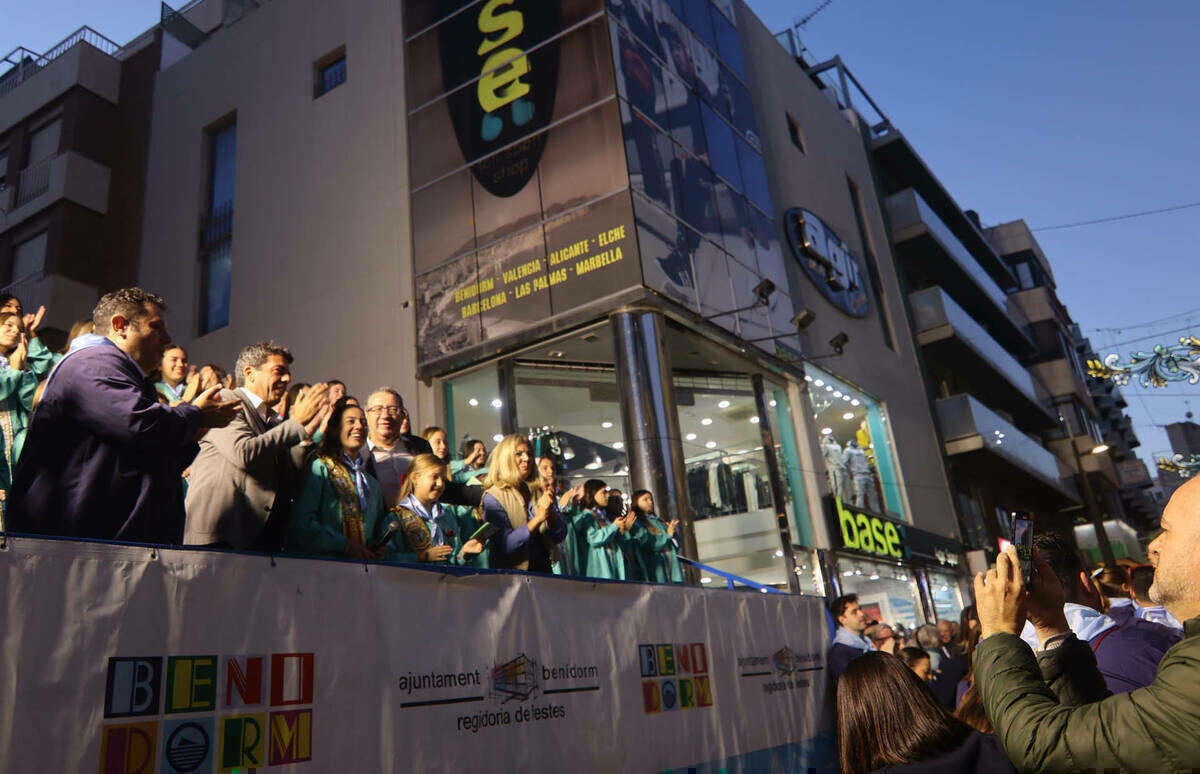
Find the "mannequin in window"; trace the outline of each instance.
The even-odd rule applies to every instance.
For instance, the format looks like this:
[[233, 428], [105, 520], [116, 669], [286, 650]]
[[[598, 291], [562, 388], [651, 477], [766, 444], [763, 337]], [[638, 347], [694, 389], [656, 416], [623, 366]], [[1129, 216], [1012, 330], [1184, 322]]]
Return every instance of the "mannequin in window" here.
[[837, 440], [830, 435], [823, 435], [821, 443], [821, 449], [834, 495], [844, 502], [848, 501], [851, 495], [850, 476], [846, 465], [843, 459], [843, 451]]
[[848, 442], [843, 454], [843, 462], [852, 478], [854, 494], [853, 500], [855, 507], [866, 508], [877, 513], [881, 512], [878, 494], [875, 485], [874, 470], [865, 452], [858, 444], [857, 440], [852, 439]]

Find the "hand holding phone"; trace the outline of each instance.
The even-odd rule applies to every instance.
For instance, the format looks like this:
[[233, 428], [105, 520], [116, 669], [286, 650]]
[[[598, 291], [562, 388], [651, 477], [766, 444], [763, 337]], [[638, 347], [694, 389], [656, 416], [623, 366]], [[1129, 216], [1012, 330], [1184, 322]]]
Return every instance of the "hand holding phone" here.
[[1028, 515], [1018, 514], [1011, 519], [1010, 534], [1010, 541], [1016, 549], [1021, 572], [1026, 588], [1031, 587], [1033, 572], [1033, 539], [1034, 535], [1032, 519]]

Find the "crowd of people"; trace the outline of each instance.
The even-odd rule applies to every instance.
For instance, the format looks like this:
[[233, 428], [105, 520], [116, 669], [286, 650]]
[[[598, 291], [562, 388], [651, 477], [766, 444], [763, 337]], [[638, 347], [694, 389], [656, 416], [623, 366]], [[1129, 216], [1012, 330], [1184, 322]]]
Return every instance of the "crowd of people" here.
[[[1164, 533], [1149, 546], [1153, 565], [1100, 567], [1091, 572], [1070, 539], [1055, 533], [1039, 534], [1033, 542], [1036, 570], [1028, 590], [1013, 555], [1003, 553], [994, 569], [976, 579], [977, 606], [964, 608], [960, 620], [922, 626], [910, 634], [882, 622], [866, 620], [855, 595], [839, 596], [830, 607], [838, 626], [827, 661], [830, 678], [836, 682], [839, 751], [843, 772], [895, 771], [964, 772], [968, 771], [1197, 770], [1200, 758], [1200, 700], [1192, 689], [1198, 666], [1195, 635], [1200, 629], [1200, 568], [1195, 541], [1200, 534], [1200, 481], [1182, 488], [1163, 519]], [[1169, 517], [1179, 534], [1169, 534]]]
[[98, 540], [184, 545], [382, 561], [525, 570], [606, 579], [682, 583], [674, 523], [658, 518], [650, 491], [634, 491], [627, 506], [623, 494], [596, 478], [570, 488], [560, 478], [561, 460], [534, 457], [529, 439], [510, 434], [488, 453], [483, 442], [468, 438], [454, 460], [445, 429], [431, 425], [415, 436], [400, 392], [385, 385], [359, 402], [337, 378], [311, 385], [291, 382], [292, 353], [269, 340], [242, 348], [231, 372], [214, 363], [197, 368], [169, 337], [164, 299], [135, 287], [105, 294], [89, 319], [74, 326], [64, 353], [51, 353], [36, 336], [44, 311], [25, 316], [17, 298], [0, 299], [0, 381], [6, 399], [0, 417], [5, 454], [0, 479], [5, 501], [2, 530]]

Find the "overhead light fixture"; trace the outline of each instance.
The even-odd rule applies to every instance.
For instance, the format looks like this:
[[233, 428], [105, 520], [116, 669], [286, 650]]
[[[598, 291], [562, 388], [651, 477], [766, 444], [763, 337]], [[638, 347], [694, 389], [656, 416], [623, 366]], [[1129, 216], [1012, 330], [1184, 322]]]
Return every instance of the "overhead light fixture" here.
[[700, 423], [704, 426], [708, 426], [712, 424], [712, 419], [710, 418], [702, 418]]
[[847, 412], [842, 416], [843, 420], [851, 420], [853, 419], [855, 415], [851, 412]]
[[861, 401], [859, 399], [855, 398], [850, 401], [852, 406], [857, 406], [861, 405]]
[[685, 439], [689, 441], [693, 441], [697, 439], [697, 434], [693, 433], [690, 433], [686, 434]]
[[491, 407], [498, 409], [502, 407], [503, 403], [500, 398], [495, 398], [491, 403]]
[[547, 353], [549, 357], [557, 359], [561, 359], [565, 357], [565, 353], [561, 351], [556, 350], [552, 350]]
[[833, 392], [834, 388], [830, 385], [826, 385], [825, 388], [827, 392]]
[[849, 402], [852, 398], [847, 394], [843, 394], [842, 399], [845, 401]]
[[710, 584], [713, 580], [709, 577], [702, 577], [701, 579], [701, 583], [704, 584]]
[[1109, 445], [1103, 443], [1098, 445], [1091, 450], [1091, 454], [1102, 454], [1109, 450]]
[[813, 377], [809, 375], [805, 375], [805, 378], [804, 376], [806, 382], [813, 382]]
[[706, 448], [711, 449], [716, 448], [717, 445], [715, 441], [709, 441], [705, 444]]
[[753, 424], [759, 424], [761, 419], [757, 416], [754, 416], [750, 417], [749, 422]]
[[821, 430], [822, 435], [831, 435], [833, 431], [831, 427], [826, 427]]
[[726, 400], [723, 400], [717, 403], [718, 408], [724, 409], [730, 407], [730, 401]]
[[618, 441], [613, 443], [612, 444], [612, 448], [617, 450], [621, 450], [625, 447], [622, 441]]
[[814, 385], [818, 387], [824, 386], [824, 381], [820, 379], [816, 379], [818, 380], [815, 380]]
[[494, 442], [498, 443], [502, 441], [505, 437], [501, 434], [495, 434], [492, 438]]
[[479, 401], [475, 398], [470, 398], [467, 402], [469, 406], [473, 407], [477, 407], [479, 405]]
[[776, 400], [773, 399], [769, 401], [769, 406], [772, 407], [776, 407], [777, 404]]
[[610, 421], [605, 421], [601, 423], [601, 427], [605, 429], [609, 429], [613, 427], [613, 423]]
[[775, 557], [777, 558], [781, 558], [784, 556], [784, 552], [781, 550], [776, 549], [775, 553]]

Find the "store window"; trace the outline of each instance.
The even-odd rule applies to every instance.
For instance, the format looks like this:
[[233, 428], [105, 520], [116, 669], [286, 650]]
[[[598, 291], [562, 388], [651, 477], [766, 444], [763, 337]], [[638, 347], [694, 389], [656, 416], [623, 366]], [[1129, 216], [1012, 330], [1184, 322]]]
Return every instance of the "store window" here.
[[837, 560], [842, 594], [856, 594], [861, 608], [869, 619], [903, 626], [911, 631], [924, 622], [921, 614], [917, 586], [912, 570], [908, 567], [845, 556], [839, 556]]
[[452, 447], [452, 454], [457, 457], [467, 439], [483, 440], [489, 452], [503, 437], [501, 415], [503, 404], [499, 388], [497, 367], [494, 363], [447, 381], [445, 385], [445, 411], [447, 435]]
[[962, 593], [958, 581], [958, 577], [949, 573], [930, 571], [928, 575], [930, 589], [938, 619], [958, 622], [964, 606]]
[[829, 374], [811, 366], [806, 366], [806, 380], [816, 426], [821, 436], [819, 443], [832, 490], [843, 502], [875, 513], [905, 520], [905, 509], [886, 412], [878, 401]]

